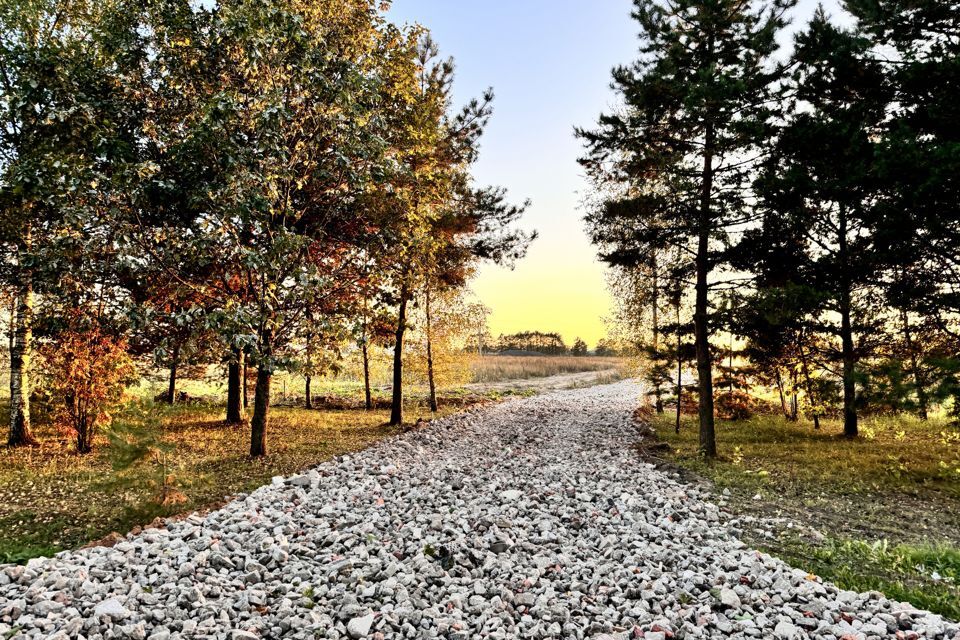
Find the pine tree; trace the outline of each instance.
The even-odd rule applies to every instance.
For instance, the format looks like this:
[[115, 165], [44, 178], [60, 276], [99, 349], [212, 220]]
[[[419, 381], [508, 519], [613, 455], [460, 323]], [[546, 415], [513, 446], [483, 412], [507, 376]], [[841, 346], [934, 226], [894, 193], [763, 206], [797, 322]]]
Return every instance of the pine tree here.
[[641, 57], [635, 64], [614, 70], [613, 85], [626, 104], [622, 112], [602, 116], [597, 131], [578, 131], [589, 151], [581, 161], [598, 182], [620, 184], [622, 195], [609, 205], [600, 224], [622, 227], [629, 246], [619, 259], [627, 260], [631, 252], [642, 260], [652, 247], [692, 245], [696, 290], [694, 316], [699, 384], [700, 452], [707, 457], [716, 457], [709, 313], [711, 275], [723, 259], [716, 241], [723, 241], [730, 228], [749, 219], [748, 179], [758, 144], [764, 141], [764, 124], [772, 117], [772, 91], [779, 71], [769, 60], [776, 49], [776, 36], [785, 23], [785, 12], [795, 3], [791, 0], [773, 0], [756, 9], [740, 0], [636, 0], [633, 14], [642, 29]]
[[796, 99], [806, 106], [795, 111], [782, 131], [758, 187], [765, 205], [802, 234], [806, 277], [797, 272], [794, 282], [811, 286], [820, 292], [821, 307], [811, 310], [821, 329], [835, 336], [841, 342], [835, 358], [840, 364], [843, 393], [844, 435], [853, 438], [858, 434], [857, 393], [858, 365], [869, 345], [858, 343], [858, 336], [864, 336], [872, 319], [870, 297], [878, 273], [890, 256], [878, 251], [875, 241], [875, 220], [874, 199], [878, 189], [876, 165], [877, 147], [876, 136], [885, 117], [889, 97], [882, 68], [865, 56], [869, 42], [832, 25], [821, 9], [805, 31], [797, 36], [793, 84]]

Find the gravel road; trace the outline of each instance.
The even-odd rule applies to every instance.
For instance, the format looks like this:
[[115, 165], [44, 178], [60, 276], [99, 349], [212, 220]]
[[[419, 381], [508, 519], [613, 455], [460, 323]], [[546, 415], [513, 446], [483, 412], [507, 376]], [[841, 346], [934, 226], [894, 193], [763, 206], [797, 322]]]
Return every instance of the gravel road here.
[[630, 446], [638, 434], [629, 420], [640, 390], [633, 382], [557, 392], [476, 409], [322, 465], [303, 475], [275, 481], [205, 517], [195, 516], [127, 538], [113, 547], [86, 549], [0, 569], [0, 637], [65, 639], [280, 638], [681, 638], [813, 638], [841, 640], [872, 638], [960, 638], [960, 626], [878, 595], [843, 591], [746, 547], [731, 534], [709, 498], [640, 462]]

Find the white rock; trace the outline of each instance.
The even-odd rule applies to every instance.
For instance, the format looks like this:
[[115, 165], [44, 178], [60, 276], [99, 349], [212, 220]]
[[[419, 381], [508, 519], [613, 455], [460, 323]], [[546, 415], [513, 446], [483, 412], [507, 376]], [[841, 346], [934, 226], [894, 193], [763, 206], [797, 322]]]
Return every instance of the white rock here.
[[729, 588], [721, 588], [719, 596], [720, 602], [727, 607], [738, 608], [741, 606], [741, 600], [736, 592]]
[[109, 598], [96, 605], [94, 609], [94, 616], [106, 616], [114, 620], [118, 620], [126, 618], [130, 613], [117, 598]]
[[351, 638], [357, 639], [366, 637], [370, 630], [374, 621], [374, 617], [371, 613], [364, 616], [353, 618], [347, 623], [347, 632]]

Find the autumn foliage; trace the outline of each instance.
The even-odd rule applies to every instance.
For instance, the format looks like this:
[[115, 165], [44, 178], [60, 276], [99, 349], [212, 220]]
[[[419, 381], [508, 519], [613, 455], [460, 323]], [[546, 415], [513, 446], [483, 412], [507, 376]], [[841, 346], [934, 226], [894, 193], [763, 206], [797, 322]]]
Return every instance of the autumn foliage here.
[[65, 436], [75, 439], [77, 452], [90, 453], [98, 429], [110, 423], [111, 412], [123, 398], [125, 386], [135, 379], [135, 369], [127, 351], [126, 340], [111, 335], [99, 326], [72, 326], [61, 332], [55, 341], [50, 341], [41, 346], [40, 351], [47, 389], [54, 400], [56, 425]]

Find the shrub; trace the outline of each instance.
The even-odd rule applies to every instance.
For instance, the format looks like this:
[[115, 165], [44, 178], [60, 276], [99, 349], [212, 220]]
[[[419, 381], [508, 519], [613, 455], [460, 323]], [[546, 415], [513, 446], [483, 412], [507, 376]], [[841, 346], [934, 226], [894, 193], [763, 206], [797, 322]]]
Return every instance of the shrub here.
[[735, 390], [720, 394], [716, 397], [715, 404], [717, 414], [721, 419], [730, 420], [745, 420], [751, 418], [754, 412], [753, 407], [753, 401], [750, 395], [742, 391]]
[[56, 339], [43, 345], [40, 350], [50, 394], [59, 405], [54, 415], [57, 426], [67, 436], [75, 439], [78, 453], [86, 453], [92, 450], [93, 441], [98, 428], [110, 422], [110, 412], [122, 399], [125, 386], [135, 380], [135, 369], [126, 351], [126, 340], [108, 334], [98, 326], [71, 327], [58, 333]]

